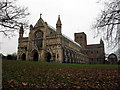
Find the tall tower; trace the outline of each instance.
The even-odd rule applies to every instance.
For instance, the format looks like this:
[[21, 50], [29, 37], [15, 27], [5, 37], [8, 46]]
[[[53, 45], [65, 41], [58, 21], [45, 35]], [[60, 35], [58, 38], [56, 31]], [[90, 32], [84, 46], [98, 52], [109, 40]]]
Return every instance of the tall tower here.
[[56, 25], [56, 31], [58, 35], [61, 34], [61, 30], [62, 26], [60, 18], [60, 14], [58, 17], [58, 19]]
[[84, 48], [86, 48], [87, 43], [86, 34], [83, 32], [79, 33], [74, 33], [74, 41], [75, 41], [79, 44]]

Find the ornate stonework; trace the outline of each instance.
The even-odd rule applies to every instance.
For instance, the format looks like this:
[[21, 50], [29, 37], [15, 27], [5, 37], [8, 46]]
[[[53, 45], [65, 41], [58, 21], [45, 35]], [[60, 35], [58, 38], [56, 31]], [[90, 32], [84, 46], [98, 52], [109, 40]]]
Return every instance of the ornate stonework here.
[[[75, 34], [75, 41], [73, 41], [66, 36], [62, 34], [61, 30], [62, 28], [62, 24], [59, 15], [56, 25], [56, 29], [49, 25], [40, 17], [40, 19], [39, 19], [34, 27], [31, 25], [30, 24], [30, 29], [29, 36], [27, 37], [23, 37], [24, 30], [22, 25], [19, 32], [19, 36], [17, 60], [23, 60], [44, 61], [48, 61], [53, 60], [54, 62], [75, 63], [90, 63], [90, 55], [85, 53], [86, 51], [90, 51], [94, 49], [88, 49], [86, 43], [87, 43], [86, 38], [83, 37], [85, 41], [80, 41], [82, 39], [77, 39], [80, 37], [78, 36], [85, 35], [77, 33], [79, 34], [76, 36]], [[103, 55], [104, 53], [104, 44], [103, 47], [97, 50], [100, 51]], [[82, 45], [81, 46], [81, 42], [84, 44]]]

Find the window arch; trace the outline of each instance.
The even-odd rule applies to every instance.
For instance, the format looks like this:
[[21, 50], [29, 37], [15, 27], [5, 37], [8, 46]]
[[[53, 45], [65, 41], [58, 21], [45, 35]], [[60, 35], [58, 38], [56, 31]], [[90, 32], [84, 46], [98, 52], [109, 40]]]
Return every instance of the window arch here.
[[43, 38], [43, 32], [42, 31], [38, 31], [35, 33], [34, 40], [34, 45], [37, 46], [38, 49], [40, 50], [42, 48]]

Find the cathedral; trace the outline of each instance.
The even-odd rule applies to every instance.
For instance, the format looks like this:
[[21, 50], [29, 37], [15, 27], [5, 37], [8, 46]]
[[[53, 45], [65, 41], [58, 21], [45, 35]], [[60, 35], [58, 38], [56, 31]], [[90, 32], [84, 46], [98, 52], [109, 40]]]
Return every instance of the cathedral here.
[[49, 61], [64, 63], [71, 63], [88, 64], [103, 64], [104, 62], [104, 44], [101, 38], [100, 43], [101, 44], [97, 44], [87, 45], [87, 38], [85, 33], [83, 32], [79, 33], [75, 33], [74, 36], [74, 41], [69, 38], [66, 36], [62, 34], [62, 24], [60, 18], [60, 16], [58, 16], [58, 19], [56, 24], [56, 28], [55, 28], [51, 26], [46, 22], [43, 20], [41, 16], [35, 25], [36, 26], [30, 25], [30, 29], [29, 36], [27, 37], [23, 37], [24, 31], [24, 29], [22, 25], [19, 32], [18, 45], [17, 61], [18, 60], [35, 61], [51, 62]]

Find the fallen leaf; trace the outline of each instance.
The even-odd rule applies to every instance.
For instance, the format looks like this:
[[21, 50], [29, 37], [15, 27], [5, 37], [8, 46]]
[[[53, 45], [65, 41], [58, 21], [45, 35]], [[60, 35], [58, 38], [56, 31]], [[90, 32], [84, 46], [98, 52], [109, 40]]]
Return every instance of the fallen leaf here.
[[24, 86], [28, 85], [28, 83], [22, 82], [23, 87]]

